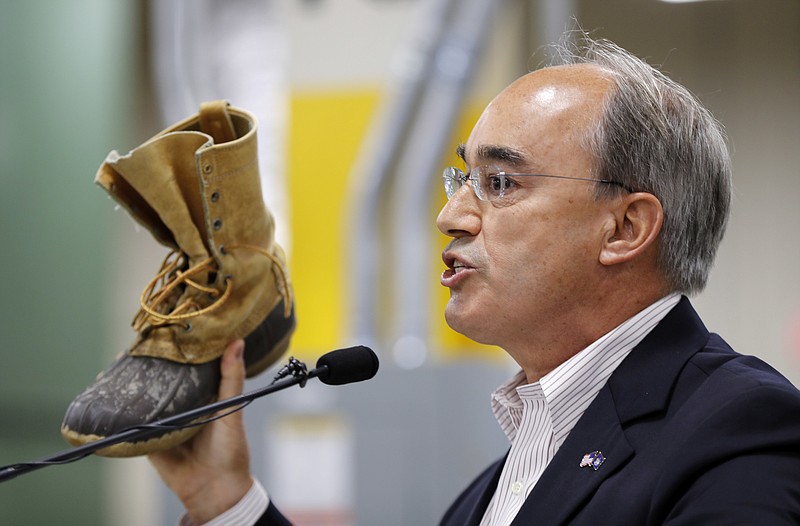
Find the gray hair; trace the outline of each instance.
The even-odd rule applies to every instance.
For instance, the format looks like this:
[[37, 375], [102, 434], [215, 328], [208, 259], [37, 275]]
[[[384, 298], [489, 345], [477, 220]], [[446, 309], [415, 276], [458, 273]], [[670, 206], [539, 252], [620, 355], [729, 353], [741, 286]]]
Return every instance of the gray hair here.
[[[664, 221], [659, 240], [658, 266], [673, 291], [692, 294], [704, 288], [727, 222], [731, 198], [731, 165], [723, 127], [687, 89], [632, 54], [609, 41], [592, 39], [580, 30], [580, 36], [573, 44], [566, 40], [555, 48], [558, 64], [594, 64], [609, 73], [614, 86], [606, 101], [602, 118], [589, 132], [585, 144], [596, 160], [596, 178], [618, 181], [628, 188], [653, 194], [660, 200], [664, 211]], [[614, 191], [615, 185], [597, 185], [600, 198]]]

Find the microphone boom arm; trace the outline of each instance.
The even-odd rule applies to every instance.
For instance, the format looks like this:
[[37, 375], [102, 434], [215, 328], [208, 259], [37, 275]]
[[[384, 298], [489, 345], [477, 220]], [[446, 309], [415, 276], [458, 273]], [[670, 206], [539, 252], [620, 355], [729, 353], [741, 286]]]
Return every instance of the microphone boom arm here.
[[301, 372], [295, 372], [301, 370], [295, 363], [293, 358], [291, 375], [278, 378], [269, 385], [258, 389], [147, 424], [128, 429], [96, 441], [61, 452], [37, 461], [13, 464], [0, 468], [0, 482], [12, 479], [22, 474], [49, 466], [64, 464], [82, 459], [106, 447], [123, 442], [136, 442], [165, 433], [165, 428], [177, 428], [189, 426], [199, 418], [233, 407], [246, 405], [256, 399], [298, 384], [303, 388], [308, 379], [324, 376], [329, 372], [329, 366], [323, 365], [306, 372], [304, 363]]

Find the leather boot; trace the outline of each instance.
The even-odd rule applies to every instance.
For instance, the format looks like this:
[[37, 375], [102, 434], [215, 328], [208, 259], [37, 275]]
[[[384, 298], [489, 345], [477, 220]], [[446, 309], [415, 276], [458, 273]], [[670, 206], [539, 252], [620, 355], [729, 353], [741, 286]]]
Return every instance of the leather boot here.
[[[112, 150], [94, 179], [161, 243], [171, 249], [158, 273], [145, 288], [132, 324], [137, 334], [131, 346], [69, 405], [62, 426], [62, 434], [72, 445], [82, 445], [130, 428], [165, 418], [215, 401], [219, 380], [219, 360], [228, 342], [245, 337], [245, 359], [248, 377], [256, 375], [278, 360], [287, 348], [295, 326], [292, 290], [282, 249], [274, 240], [274, 220], [263, 203], [257, 159], [255, 118], [247, 112], [217, 101], [202, 104], [199, 113], [165, 130], [123, 157]], [[172, 447], [191, 437], [199, 427], [171, 431], [147, 441], [115, 445], [98, 452], [105, 456], [137, 456]]]

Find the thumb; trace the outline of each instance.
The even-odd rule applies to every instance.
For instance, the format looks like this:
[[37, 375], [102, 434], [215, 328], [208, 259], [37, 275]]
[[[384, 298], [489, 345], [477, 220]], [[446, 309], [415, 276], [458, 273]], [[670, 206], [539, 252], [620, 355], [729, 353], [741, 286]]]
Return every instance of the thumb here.
[[240, 339], [233, 342], [227, 346], [221, 360], [221, 380], [219, 390], [219, 399], [224, 400], [242, 394], [244, 385], [245, 372], [244, 357], [244, 341]]

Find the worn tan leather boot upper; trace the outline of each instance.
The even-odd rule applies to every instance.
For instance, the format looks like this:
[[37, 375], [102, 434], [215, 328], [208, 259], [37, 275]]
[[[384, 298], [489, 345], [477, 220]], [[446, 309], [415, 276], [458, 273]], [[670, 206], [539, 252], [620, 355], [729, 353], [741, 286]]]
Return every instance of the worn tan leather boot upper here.
[[[200, 112], [164, 131], [124, 156], [111, 152], [97, 173], [96, 181], [160, 242], [171, 249], [156, 277], [146, 286], [133, 325], [137, 335], [131, 347], [70, 404], [62, 426], [62, 435], [75, 446], [209, 403], [215, 398], [219, 379], [219, 359], [226, 345], [238, 337], [246, 340], [245, 360], [249, 377], [259, 373], [276, 361], [285, 350], [295, 326], [292, 291], [283, 252], [274, 239], [274, 222], [263, 202], [256, 150], [256, 122], [253, 116], [222, 101], [201, 104]], [[108, 456], [134, 456], [173, 446], [190, 437], [196, 428], [171, 432], [146, 442], [121, 444], [99, 452]]]

